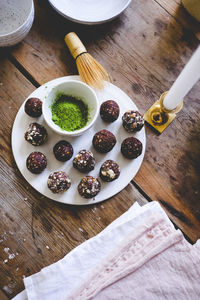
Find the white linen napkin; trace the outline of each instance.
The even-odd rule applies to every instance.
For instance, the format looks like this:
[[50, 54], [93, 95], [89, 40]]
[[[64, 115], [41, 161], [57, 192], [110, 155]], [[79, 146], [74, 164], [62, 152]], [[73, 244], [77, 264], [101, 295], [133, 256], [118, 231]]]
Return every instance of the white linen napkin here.
[[136, 228], [127, 236], [123, 240], [109, 255], [106, 259], [102, 261], [80, 285], [67, 299], [74, 300], [88, 300], [129, 299], [134, 300], [142, 299], [176, 300], [182, 299], [200, 300], [200, 246], [198, 242], [193, 246], [186, 241], [180, 231], [174, 229], [160, 214], [150, 212], [140, 225]]
[[171, 231], [175, 230], [172, 224], [163, 210], [157, 202], [151, 202], [142, 207], [141, 207], [136, 203], [125, 213], [111, 224], [104, 230], [101, 233], [80, 245], [73, 250], [62, 259], [55, 263], [43, 269], [39, 272], [24, 279], [25, 291], [17, 295], [13, 300], [53, 300], [57, 299], [62, 300], [71, 299], [71, 295], [75, 294], [77, 289], [89, 276], [93, 270], [103, 262], [108, 255], [113, 252], [114, 249], [117, 249], [120, 244], [130, 233], [134, 232], [134, 229], [143, 224], [145, 219], [148, 219], [149, 215], [160, 215]]

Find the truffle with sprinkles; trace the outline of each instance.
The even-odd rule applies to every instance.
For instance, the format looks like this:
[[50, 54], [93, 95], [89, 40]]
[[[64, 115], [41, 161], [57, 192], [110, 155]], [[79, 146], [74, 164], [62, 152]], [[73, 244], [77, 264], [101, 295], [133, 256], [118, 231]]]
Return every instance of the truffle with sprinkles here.
[[57, 142], [53, 148], [53, 152], [57, 160], [64, 162], [70, 160], [73, 154], [73, 148], [71, 144], [68, 141], [62, 140], [58, 142]]
[[120, 109], [118, 104], [113, 100], [107, 100], [101, 104], [100, 111], [100, 115], [103, 120], [107, 122], [112, 122], [116, 121], [119, 115]]
[[29, 98], [26, 102], [24, 108], [24, 109], [26, 113], [27, 114], [31, 117], [32, 117], [36, 118], [41, 116], [42, 114], [42, 101], [38, 98]]
[[26, 165], [28, 170], [32, 173], [35, 174], [39, 174], [45, 169], [47, 165], [47, 161], [46, 157], [43, 153], [39, 152], [32, 152], [28, 157], [26, 161]]
[[93, 137], [93, 138], [92, 142], [95, 149], [97, 151], [101, 153], [106, 153], [112, 150], [116, 143], [116, 138], [113, 133], [105, 129], [96, 133]]
[[142, 145], [142, 144], [138, 139], [133, 137], [129, 137], [124, 140], [123, 141], [121, 145], [121, 151], [124, 156], [129, 159], [133, 159], [136, 158], [141, 155], [143, 146]]

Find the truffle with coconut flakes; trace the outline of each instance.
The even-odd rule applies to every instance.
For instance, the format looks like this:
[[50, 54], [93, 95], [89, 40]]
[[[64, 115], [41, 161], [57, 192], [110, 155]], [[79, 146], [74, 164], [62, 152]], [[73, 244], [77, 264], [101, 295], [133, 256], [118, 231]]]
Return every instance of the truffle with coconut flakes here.
[[41, 125], [37, 123], [33, 123], [29, 124], [29, 129], [25, 132], [25, 140], [32, 144], [34, 146], [39, 146], [45, 143], [45, 142], [47, 138], [47, 132], [44, 126]]
[[87, 176], [83, 177], [78, 186], [78, 191], [81, 196], [85, 198], [92, 198], [96, 196], [100, 191], [101, 187], [101, 183], [100, 182], [97, 178], [90, 176]]
[[74, 168], [78, 169], [79, 171], [85, 173], [83, 172], [88, 172], [94, 169], [95, 164], [95, 160], [92, 152], [90, 151], [85, 150], [81, 150], [74, 158], [73, 160], [73, 164]]
[[48, 187], [52, 192], [56, 194], [57, 193], [62, 193], [66, 191], [70, 188], [71, 184], [71, 181], [69, 177], [65, 172], [61, 171], [55, 171], [57, 172], [53, 172], [49, 175], [47, 183]]
[[144, 119], [142, 115], [137, 111], [132, 110], [128, 110], [130, 111], [125, 112], [123, 116], [122, 117], [123, 127], [129, 132], [137, 132], [141, 130], [144, 125]]
[[120, 173], [120, 168], [119, 166], [115, 161], [111, 160], [106, 160], [102, 165], [100, 169], [100, 178], [105, 181], [108, 182], [110, 182], [117, 179], [119, 177]]

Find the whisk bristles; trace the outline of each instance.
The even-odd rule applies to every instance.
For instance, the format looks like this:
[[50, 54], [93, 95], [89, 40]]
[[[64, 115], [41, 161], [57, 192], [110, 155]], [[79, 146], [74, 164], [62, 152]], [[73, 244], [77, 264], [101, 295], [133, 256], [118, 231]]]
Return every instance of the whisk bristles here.
[[105, 81], [110, 81], [110, 78], [107, 72], [103, 67], [103, 66], [96, 61], [89, 53], [82, 53], [84, 54], [78, 56], [76, 60], [76, 63], [79, 74], [82, 80], [87, 84], [91, 86], [96, 89], [102, 89], [104, 86]]
[[72, 55], [76, 61], [78, 71], [81, 78], [85, 83], [95, 88], [96, 89], [102, 89], [104, 86], [105, 81], [110, 81], [109, 75], [103, 67], [89, 54], [79, 38], [74, 32], [69, 32], [65, 37], [65, 42], [67, 45]]

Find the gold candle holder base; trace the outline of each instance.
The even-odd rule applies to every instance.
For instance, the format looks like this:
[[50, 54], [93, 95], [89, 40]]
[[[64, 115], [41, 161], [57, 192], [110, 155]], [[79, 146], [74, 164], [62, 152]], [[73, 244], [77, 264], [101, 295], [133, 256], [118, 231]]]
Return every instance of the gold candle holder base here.
[[151, 125], [149, 126], [154, 129], [157, 133], [161, 134], [170, 124], [175, 118], [177, 113], [182, 109], [183, 105], [183, 99], [180, 103], [174, 110], [168, 110], [164, 107], [163, 102], [165, 95], [166, 97], [167, 92], [164, 92], [160, 97], [160, 99], [155, 102], [149, 109], [149, 110], [145, 112], [144, 116], [145, 122], [146, 120], [147, 125]]

